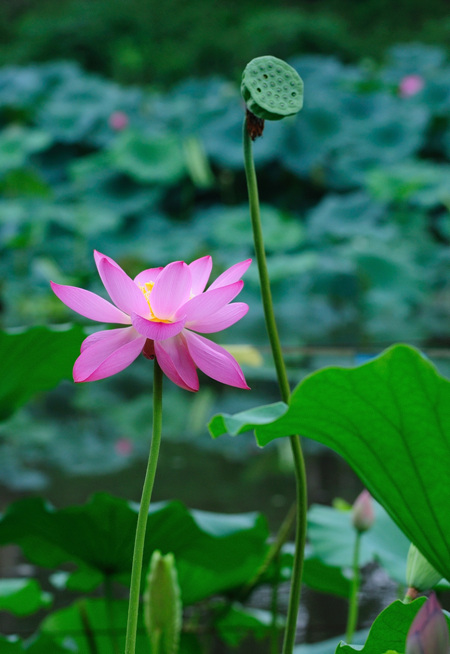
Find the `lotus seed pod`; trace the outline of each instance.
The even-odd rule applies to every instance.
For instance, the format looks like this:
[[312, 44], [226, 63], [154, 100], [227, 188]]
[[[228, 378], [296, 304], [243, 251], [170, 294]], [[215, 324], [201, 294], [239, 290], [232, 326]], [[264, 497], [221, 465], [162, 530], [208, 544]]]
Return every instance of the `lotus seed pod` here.
[[246, 67], [242, 76], [241, 92], [249, 111], [264, 120], [278, 120], [297, 113], [303, 108], [303, 82], [296, 70], [285, 62], [273, 56], [263, 56], [253, 59]]

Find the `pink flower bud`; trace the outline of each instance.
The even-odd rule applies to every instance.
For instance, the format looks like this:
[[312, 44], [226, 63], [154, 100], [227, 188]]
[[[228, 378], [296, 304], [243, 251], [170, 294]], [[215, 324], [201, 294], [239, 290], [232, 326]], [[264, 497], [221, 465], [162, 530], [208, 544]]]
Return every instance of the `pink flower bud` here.
[[130, 455], [133, 449], [133, 444], [131, 440], [127, 438], [121, 438], [116, 441], [114, 446], [116, 453], [120, 456], [126, 457]]
[[413, 621], [408, 633], [406, 643], [406, 654], [449, 654], [450, 650], [450, 642], [448, 625], [444, 615], [434, 593], [433, 592], [419, 611]]
[[352, 522], [354, 527], [361, 532], [367, 531], [373, 525], [375, 518], [372, 499], [370, 494], [367, 490], [363, 490], [354, 502], [352, 510]]
[[111, 114], [109, 118], [109, 125], [113, 130], [117, 131], [121, 131], [125, 129], [128, 125], [129, 121], [127, 114], [121, 111], [116, 111]]
[[425, 84], [424, 79], [419, 75], [414, 74], [412, 75], [408, 75], [402, 78], [399, 85], [399, 93], [401, 97], [410, 97], [415, 95], [423, 89]]

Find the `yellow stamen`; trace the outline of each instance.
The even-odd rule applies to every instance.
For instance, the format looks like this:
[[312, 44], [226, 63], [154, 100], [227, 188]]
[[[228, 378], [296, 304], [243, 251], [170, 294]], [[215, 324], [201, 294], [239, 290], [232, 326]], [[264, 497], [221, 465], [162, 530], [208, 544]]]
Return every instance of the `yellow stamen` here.
[[158, 318], [154, 313], [150, 301], [150, 295], [152, 290], [154, 286], [154, 282], [148, 282], [139, 287], [143, 293], [149, 307], [151, 317], [150, 320], [154, 322], [171, 323], [171, 320], [163, 319]]

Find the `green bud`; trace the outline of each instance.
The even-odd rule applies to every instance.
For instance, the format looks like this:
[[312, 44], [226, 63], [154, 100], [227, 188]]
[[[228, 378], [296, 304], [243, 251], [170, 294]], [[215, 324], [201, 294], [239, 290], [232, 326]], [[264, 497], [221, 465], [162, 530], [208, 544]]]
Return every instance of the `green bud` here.
[[302, 109], [303, 103], [303, 81], [295, 70], [285, 62], [273, 56], [264, 56], [253, 59], [246, 67], [242, 76], [241, 92], [249, 111], [259, 118], [265, 120], [279, 120], [287, 116], [294, 115]]
[[151, 559], [144, 597], [144, 621], [151, 643], [152, 654], [176, 654], [179, 646], [179, 640], [182, 623], [182, 608], [176, 568], [173, 554], [162, 555], [160, 551], [154, 551]]
[[424, 591], [432, 588], [440, 581], [442, 577], [427, 560], [415, 546], [416, 545], [411, 544], [408, 552], [406, 570], [406, 582], [409, 587], [420, 591]]

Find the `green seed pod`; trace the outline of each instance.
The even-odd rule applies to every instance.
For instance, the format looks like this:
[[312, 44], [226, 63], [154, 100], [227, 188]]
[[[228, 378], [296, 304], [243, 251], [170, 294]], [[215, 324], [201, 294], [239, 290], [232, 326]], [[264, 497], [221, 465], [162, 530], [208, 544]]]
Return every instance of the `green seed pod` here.
[[270, 120], [278, 120], [297, 113], [303, 108], [303, 81], [295, 70], [285, 62], [273, 56], [263, 56], [253, 59], [246, 67], [242, 76], [241, 92], [249, 111], [259, 118]]

